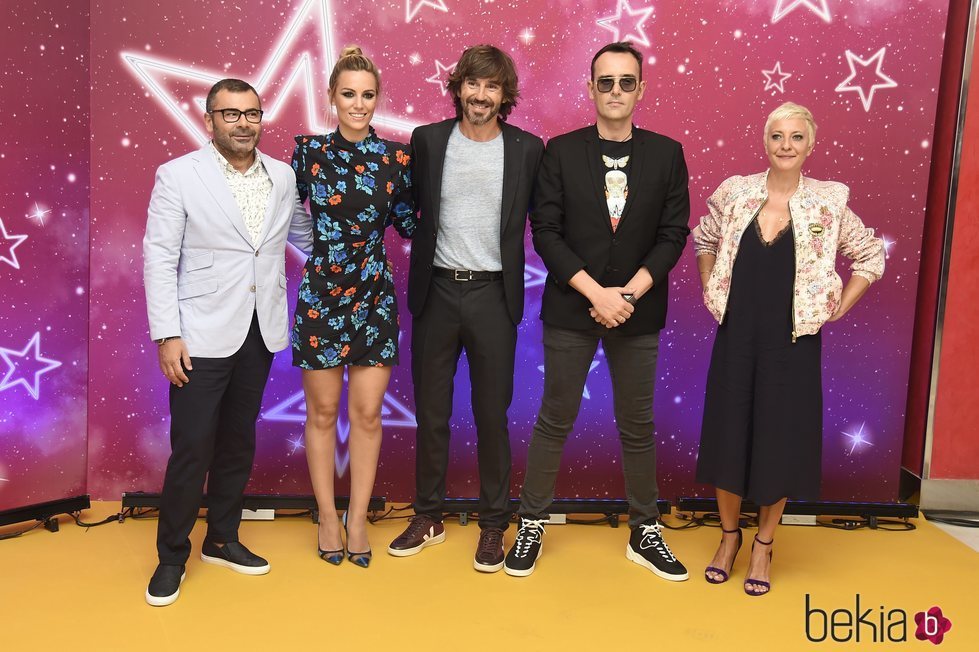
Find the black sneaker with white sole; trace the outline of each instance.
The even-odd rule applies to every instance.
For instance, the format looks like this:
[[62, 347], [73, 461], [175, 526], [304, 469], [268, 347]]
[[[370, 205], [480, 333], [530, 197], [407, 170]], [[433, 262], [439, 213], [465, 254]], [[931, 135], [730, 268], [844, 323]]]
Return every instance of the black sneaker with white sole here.
[[661, 526], [657, 523], [638, 525], [632, 532], [626, 551], [626, 557], [633, 562], [650, 570], [658, 576], [671, 581], [680, 581], [687, 580], [689, 576], [686, 568], [676, 558], [666, 543], [662, 536]]
[[179, 596], [180, 586], [186, 575], [184, 565], [159, 564], [156, 569], [150, 581], [145, 594], [146, 602], [152, 606], [167, 606], [176, 601]]
[[544, 534], [544, 526], [546, 520], [529, 519], [521, 517], [514, 544], [506, 556], [504, 563], [504, 569], [506, 574], [519, 577], [528, 576], [534, 572], [536, 563], [542, 553], [542, 538]]
[[270, 565], [268, 561], [252, 552], [239, 542], [228, 542], [220, 546], [215, 543], [205, 539], [202, 545], [201, 556], [202, 561], [224, 567], [245, 575], [264, 575], [270, 571]]

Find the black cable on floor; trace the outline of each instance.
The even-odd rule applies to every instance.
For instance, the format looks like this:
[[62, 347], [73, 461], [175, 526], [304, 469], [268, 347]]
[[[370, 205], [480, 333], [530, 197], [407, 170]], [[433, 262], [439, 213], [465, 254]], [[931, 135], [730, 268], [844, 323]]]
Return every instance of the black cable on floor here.
[[23, 535], [40, 527], [44, 525], [45, 521], [38, 520], [33, 526], [14, 532], [4, 534], [0, 534], [0, 540], [12, 539]]
[[817, 520], [816, 526], [833, 529], [846, 530], [857, 530], [866, 528], [887, 531], [912, 531], [917, 529], [913, 523], [905, 520], [877, 519], [869, 519], [850, 517], [844, 518], [835, 518], [830, 521], [821, 521]]
[[601, 525], [610, 523], [609, 517], [602, 516], [591, 519], [578, 519], [566, 518], [565, 524], [584, 525]]
[[287, 518], [306, 517], [312, 515], [312, 510], [303, 510], [295, 512], [281, 512], [276, 509], [275, 514], [275, 518]]
[[368, 517], [368, 521], [373, 524], [383, 520], [407, 519], [414, 515], [396, 516], [391, 516], [395, 512], [400, 512], [413, 509], [410, 504], [403, 507], [390, 507], [383, 513], [378, 516], [376, 511], [372, 512]]
[[[722, 527], [719, 513], [705, 513], [698, 517], [695, 513], [677, 512], [674, 517], [688, 522], [681, 526], [673, 526], [663, 521], [660, 522], [663, 527], [670, 530], [678, 530], [695, 529], [701, 527], [711, 527], [718, 528]], [[757, 527], [757, 518], [753, 515], [741, 513], [739, 516], [738, 528], [750, 528]]]

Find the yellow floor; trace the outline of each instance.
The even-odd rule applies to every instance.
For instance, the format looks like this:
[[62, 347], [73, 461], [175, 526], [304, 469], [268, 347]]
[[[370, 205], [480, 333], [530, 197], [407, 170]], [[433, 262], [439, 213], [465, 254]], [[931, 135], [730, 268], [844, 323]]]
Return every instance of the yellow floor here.
[[[929, 643], [915, 640], [914, 614], [938, 605], [953, 624], [939, 650], [979, 650], [979, 609], [974, 598], [979, 581], [979, 554], [921, 519], [915, 532], [844, 531], [807, 527], [782, 527], [776, 537], [772, 593], [762, 599], [745, 596], [738, 581], [711, 587], [701, 577], [718, 541], [717, 528], [667, 533], [672, 548], [691, 570], [690, 581], [669, 584], [625, 559], [626, 527], [565, 525], [549, 527], [537, 572], [527, 579], [472, 571], [471, 557], [478, 534], [477, 526], [447, 525], [447, 542], [409, 558], [392, 558], [383, 551], [404, 525], [404, 520], [381, 522], [370, 529], [375, 556], [370, 569], [325, 564], [315, 556], [315, 528], [307, 518], [243, 523], [241, 538], [249, 547], [269, 558], [274, 570], [267, 576], [247, 577], [191, 559], [180, 599], [168, 608], [151, 608], [142, 600], [146, 583], [155, 566], [155, 519], [114, 523], [85, 531], [63, 516], [58, 534], [39, 530], [0, 544], [0, 650], [124, 650], [128, 651], [321, 650], [545, 650], [715, 650], [876, 649], [869, 626], [861, 626], [861, 643], [810, 643], [806, 637], [806, 593], [815, 609], [854, 611], [857, 593], [869, 621], [879, 624], [883, 613], [885, 629], [907, 612], [908, 649], [932, 649]], [[119, 510], [119, 503], [96, 503], [82, 518], [94, 521]], [[742, 576], [748, 559], [744, 549], [734, 569], [735, 580]], [[821, 616], [810, 618], [812, 636], [821, 636]], [[203, 532], [202, 521], [193, 534], [196, 554]], [[856, 633], [851, 628], [840, 627], [837, 636]], [[0, 534], [21, 528], [23, 524], [0, 528]]]

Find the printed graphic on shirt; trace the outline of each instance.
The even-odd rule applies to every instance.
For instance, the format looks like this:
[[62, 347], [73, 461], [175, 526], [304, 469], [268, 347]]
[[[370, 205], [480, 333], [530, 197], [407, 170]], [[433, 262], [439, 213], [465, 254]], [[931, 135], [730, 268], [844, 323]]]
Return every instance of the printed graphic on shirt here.
[[605, 166], [611, 168], [605, 175], [605, 194], [613, 230], [617, 228], [618, 222], [621, 218], [626, 202], [628, 191], [628, 178], [625, 172], [619, 167], [628, 164], [629, 156], [618, 159], [614, 159], [607, 156], [602, 156]]
[[622, 216], [628, 197], [628, 179], [627, 168], [631, 155], [631, 142], [624, 143], [606, 141], [602, 142], [602, 160], [606, 171], [604, 177], [605, 195], [612, 229], [615, 231]]

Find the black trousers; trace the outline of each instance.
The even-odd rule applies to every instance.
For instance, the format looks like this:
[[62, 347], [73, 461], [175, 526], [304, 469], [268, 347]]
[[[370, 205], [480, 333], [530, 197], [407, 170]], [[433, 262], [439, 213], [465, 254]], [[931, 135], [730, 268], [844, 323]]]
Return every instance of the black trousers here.
[[273, 357], [264, 344], [257, 319], [255, 314], [245, 341], [237, 352], [226, 358], [191, 357], [193, 370], [186, 372], [191, 381], [182, 387], [170, 386], [171, 436], [171, 452], [166, 471], [161, 499], [157, 543], [160, 564], [185, 564], [191, 549], [189, 535], [197, 519], [206, 479], [208, 497], [207, 538], [220, 543], [237, 541], [244, 491], [251, 472], [255, 449], [255, 426]]
[[470, 371], [471, 401], [476, 429], [480, 486], [478, 510], [480, 527], [506, 529], [511, 515], [509, 505], [511, 459], [507, 411], [512, 400], [514, 363], [517, 332], [507, 310], [502, 280], [458, 282], [434, 276], [423, 313], [412, 321], [412, 371], [417, 424], [416, 439], [416, 496], [414, 511], [438, 521], [442, 520], [450, 435], [449, 422], [452, 412], [454, 379], [460, 354], [465, 349]]

